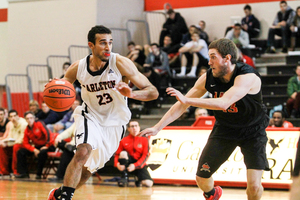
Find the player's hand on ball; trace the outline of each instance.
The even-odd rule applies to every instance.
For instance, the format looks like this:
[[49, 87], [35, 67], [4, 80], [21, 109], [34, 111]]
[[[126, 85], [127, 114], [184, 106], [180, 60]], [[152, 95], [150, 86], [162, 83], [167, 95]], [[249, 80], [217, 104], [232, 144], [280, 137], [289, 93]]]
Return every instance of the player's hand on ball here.
[[177, 100], [184, 104], [188, 103], [187, 102], [187, 99], [182, 93], [175, 89], [171, 87], [170, 87], [166, 89], [167, 94], [171, 96], [175, 96]]
[[133, 93], [131, 88], [129, 87], [127, 83], [123, 82], [119, 82], [115, 87], [122, 95], [127, 97], [131, 98], [133, 97]]
[[47, 85], [47, 84], [53, 81], [54, 80], [58, 80], [58, 78], [54, 77], [56, 78], [50, 79], [49, 79], [48, 83], [47, 82], [44, 86], [45, 88]]
[[142, 131], [138, 134], [139, 137], [144, 136], [148, 137], [149, 136], [153, 136], [157, 135], [158, 131], [156, 128], [152, 127], [153, 128], [148, 128]]

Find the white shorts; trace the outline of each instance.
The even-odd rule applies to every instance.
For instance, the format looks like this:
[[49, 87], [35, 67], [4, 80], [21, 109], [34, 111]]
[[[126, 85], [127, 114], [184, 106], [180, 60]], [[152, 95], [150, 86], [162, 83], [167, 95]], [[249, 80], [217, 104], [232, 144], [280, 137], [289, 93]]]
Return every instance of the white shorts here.
[[97, 121], [91, 114], [84, 112], [83, 107], [78, 105], [74, 112], [74, 116], [76, 127], [75, 142], [76, 146], [83, 143], [89, 143], [92, 147], [92, 151], [90, 156], [84, 166], [92, 173], [96, 172], [98, 169], [102, 168], [105, 164], [111, 157], [116, 151], [119, 145], [120, 141], [125, 134], [126, 127], [125, 125], [121, 126], [115, 126], [111, 127], [107, 126], [101, 126]]

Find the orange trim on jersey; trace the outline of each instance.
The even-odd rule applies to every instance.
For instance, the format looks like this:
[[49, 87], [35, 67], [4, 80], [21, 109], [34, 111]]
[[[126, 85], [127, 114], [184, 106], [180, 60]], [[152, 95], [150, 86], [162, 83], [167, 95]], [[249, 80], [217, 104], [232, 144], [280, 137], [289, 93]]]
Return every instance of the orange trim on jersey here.
[[273, 2], [275, 1], [280, 2], [277, 0], [229, 0], [217, 0], [213, 1], [197, 0], [188, 0], [184, 1], [172, 0], [164, 1], [166, 0], [145, 0], [144, 2], [145, 7], [145, 11], [162, 10], [164, 9], [164, 5], [167, 1], [171, 5], [173, 9], [180, 8], [202, 7], [209, 6], [227, 5], [238, 4], [245, 4], [256, 3], [269, 2]]
[[6, 8], [2, 9], [0, 9], [0, 22], [7, 22], [8, 18], [8, 9]]

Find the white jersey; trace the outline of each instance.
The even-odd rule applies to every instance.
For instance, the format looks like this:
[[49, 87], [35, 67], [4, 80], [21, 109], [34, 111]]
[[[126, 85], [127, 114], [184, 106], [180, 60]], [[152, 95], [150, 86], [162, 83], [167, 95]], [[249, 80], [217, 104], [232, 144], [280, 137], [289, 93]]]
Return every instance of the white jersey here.
[[101, 126], [117, 126], [124, 125], [128, 123], [131, 117], [131, 113], [127, 105], [127, 98], [114, 88], [116, 84], [122, 81], [122, 76], [116, 65], [116, 53], [111, 53], [109, 59], [104, 68], [99, 71], [93, 72], [89, 69], [90, 55], [80, 60], [78, 67], [77, 75], [77, 79], [81, 85], [81, 95], [83, 102], [83, 107], [87, 106], [87, 112], [93, 115], [98, 121]]

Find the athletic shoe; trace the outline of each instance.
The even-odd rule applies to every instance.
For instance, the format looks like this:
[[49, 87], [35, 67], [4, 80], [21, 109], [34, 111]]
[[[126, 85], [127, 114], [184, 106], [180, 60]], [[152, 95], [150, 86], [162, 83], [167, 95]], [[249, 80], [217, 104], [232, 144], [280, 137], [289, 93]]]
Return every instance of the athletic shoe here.
[[53, 189], [49, 192], [48, 199], [49, 200], [57, 200], [54, 195], [55, 191], [59, 188], [55, 188]]
[[203, 192], [203, 194], [206, 200], [219, 200], [222, 194], [222, 188], [220, 186], [216, 186], [215, 188], [214, 186], [215, 191], [214, 195], [207, 198]]

